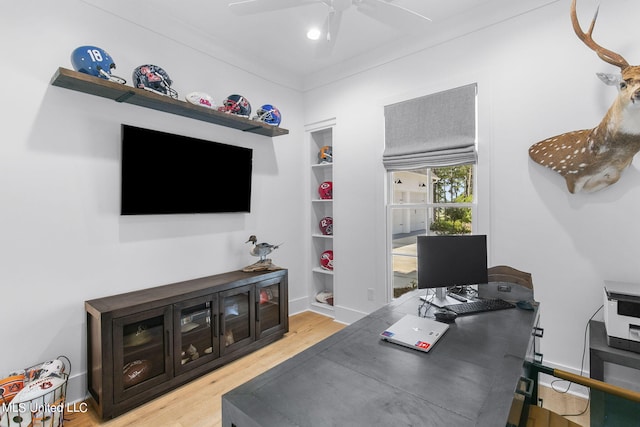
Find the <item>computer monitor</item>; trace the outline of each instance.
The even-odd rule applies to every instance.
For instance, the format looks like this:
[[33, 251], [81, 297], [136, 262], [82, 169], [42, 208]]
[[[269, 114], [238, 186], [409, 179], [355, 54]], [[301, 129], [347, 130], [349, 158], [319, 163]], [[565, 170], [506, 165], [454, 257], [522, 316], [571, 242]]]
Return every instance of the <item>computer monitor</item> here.
[[439, 308], [460, 302], [447, 296], [447, 289], [454, 286], [484, 284], [488, 282], [487, 263], [487, 250], [486, 235], [437, 235], [433, 236], [417, 236], [418, 271], [418, 289], [436, 288], [436, 294], [430, 302]]

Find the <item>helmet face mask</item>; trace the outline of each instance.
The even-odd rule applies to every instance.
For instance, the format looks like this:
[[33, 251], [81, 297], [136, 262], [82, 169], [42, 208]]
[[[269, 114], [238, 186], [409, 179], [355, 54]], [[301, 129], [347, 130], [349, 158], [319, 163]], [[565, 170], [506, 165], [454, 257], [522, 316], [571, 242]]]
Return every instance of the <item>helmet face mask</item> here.
[[109, 54], [104, 50], [99, 47], [88, 45], [75, 48], [71, 55], [71, 60], [74, 70], [83, 73], [125, 85], [126, 80], [120, 77], [110, 74], [116, 67], [115, 63]]
[[135, 87], [143, 89], [176, 99], [178, 98], [178, 93], [171, 87], [172, 81], [167, 73], [160, 67], [150, 64], [142, 65], [135, 69], [132, 76]]

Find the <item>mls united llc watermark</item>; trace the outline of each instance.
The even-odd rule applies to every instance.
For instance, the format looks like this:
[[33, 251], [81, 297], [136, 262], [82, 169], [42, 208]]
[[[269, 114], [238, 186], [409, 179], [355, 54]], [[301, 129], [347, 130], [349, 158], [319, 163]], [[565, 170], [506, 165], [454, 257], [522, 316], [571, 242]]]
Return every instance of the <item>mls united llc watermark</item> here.
[[86, 413], [88, 410], [88, 403], [83, 402], [52, 404], [29, 402], [22, 402], [18, 403], [2, 403], [0, 413], [12, 412], [15, 413], [24, 413], [28, 412], [35, 413], [73, 413], [77, 412]]

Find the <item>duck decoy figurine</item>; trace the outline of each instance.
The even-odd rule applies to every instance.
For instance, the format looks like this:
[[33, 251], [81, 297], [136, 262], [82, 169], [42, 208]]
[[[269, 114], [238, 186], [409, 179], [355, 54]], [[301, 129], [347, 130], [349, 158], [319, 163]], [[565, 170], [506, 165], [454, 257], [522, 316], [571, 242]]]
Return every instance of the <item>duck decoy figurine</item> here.
[[283, 244], [274, 245], [267, 243], [258, 243], [256, 235], [251, 235], [245, 243], [251, 242], [253, 245], [249, 253], [254, 256], [259, 257], [259, 261], [243, 269], [243, 271], [277, 270], [281, 268], [273, 265], [271, 259], [266, 258], [270, 253], [279, 248]]

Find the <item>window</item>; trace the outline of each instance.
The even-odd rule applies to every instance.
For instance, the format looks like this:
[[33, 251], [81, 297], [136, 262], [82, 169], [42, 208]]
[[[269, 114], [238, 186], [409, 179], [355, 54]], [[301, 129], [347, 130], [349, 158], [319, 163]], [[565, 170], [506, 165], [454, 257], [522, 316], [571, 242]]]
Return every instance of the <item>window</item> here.
[[474, 191], [475, 183], [475, 164], [438, 168], [431, 168], [390, 172], [389, 177], [390, 188], [388, 211], [391, 247], [392, 283], [394, 299], [407, 292], [417, 288], [417, 251], [416, 244], [418, 235], [444, 234], [471, 234], [474, 230], [473, 222], [475, 207]]
[[417, 236], [432, 234], [470, 234], [474, 232], [476, 174], [477, 152], [477, 83], [462, 86], [385, 106], [385, 147], [383, 162], [388, 174], [387, 212], [390, 247], [389, 260], [394, 299], [417, 287]]

